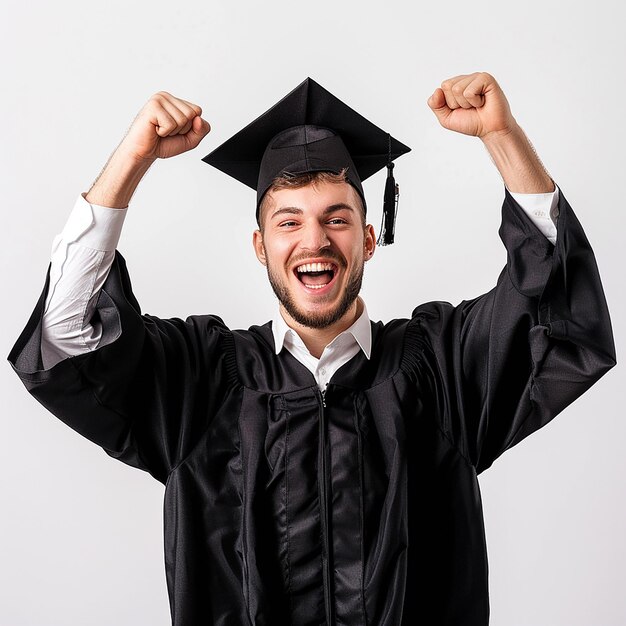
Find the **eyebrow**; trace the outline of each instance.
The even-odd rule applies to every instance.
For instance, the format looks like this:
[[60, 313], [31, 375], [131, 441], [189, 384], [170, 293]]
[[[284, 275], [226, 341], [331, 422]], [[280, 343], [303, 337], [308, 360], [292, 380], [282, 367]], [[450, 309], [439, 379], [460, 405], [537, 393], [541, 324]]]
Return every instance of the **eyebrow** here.
[[[283, 214], [300, 215], [304, 213], [303, 209], [296, 207], [282, 207], [274, 212], [271, 217], [272, 219], [278, 216]], [[329, 206], [324, 210], [323, 215], [327, 215], [331, 213], [335, 212], [339, 210], [347, 210], [351, 212], [355, 212], [355, 209], [349, 205], [345, 203], [338, 203]]]

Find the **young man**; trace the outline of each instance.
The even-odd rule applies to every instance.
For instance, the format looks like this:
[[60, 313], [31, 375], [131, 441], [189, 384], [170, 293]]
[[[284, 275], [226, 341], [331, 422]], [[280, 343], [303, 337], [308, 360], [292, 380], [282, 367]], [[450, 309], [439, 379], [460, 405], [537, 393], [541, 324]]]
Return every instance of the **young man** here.
[[409, 150], [309, 80], [205, 159], [257, 190], [258, 222], [253, 244], [281, 304], [274, 322], [234, 332], [213, 316], [166, 320], [140, 314], [122, 257], [115, 250], [124, 212], [138, 183], [153, 162], [195, 148], [210, 129], [197, 106], [163, 92], [151, 98], [85, 198], [80, 198], [62, 236], [56, 240], [49, 279], [37, 308], [9, 358], [30, 392], [65, 422], [103, 447], [110, 455], [147, 471], [165, 484], [165, 552], [173, 625], [186, 626], [213, 624], [484, 625], [488, 623], [486, 546], [477, 476], [503, 452], [549, 421], [616, 363], [610, 322], [593, 254], [572, 210], [546, 173], [512, 115], [504, 95], [491, 75], [479, 73], [446, 80], [427, 102], [444, 127], [482, 139], [506, 183], [501, 236], [508, 251], [508, 263], [492, 292], [456, 307], [438, 301], [417, 307], [410, 319], [371, 324], [359, 295], [364, 266], [377, 247], [373, 227], [367, 224], [361, 180]]

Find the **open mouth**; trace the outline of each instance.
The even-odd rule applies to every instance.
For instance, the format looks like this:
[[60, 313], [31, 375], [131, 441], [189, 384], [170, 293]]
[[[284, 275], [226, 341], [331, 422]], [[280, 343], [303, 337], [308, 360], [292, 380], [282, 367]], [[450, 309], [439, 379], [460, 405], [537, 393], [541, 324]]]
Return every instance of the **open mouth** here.
[[310, 289], [321, 289], [331, 283], [337, 272], [337, 267], [334, 263], [328, 262], [319, 262], [315, 263], [308, 263], [300, 265], [295, 268], [296, 277], [302, 282], [304, 286]]

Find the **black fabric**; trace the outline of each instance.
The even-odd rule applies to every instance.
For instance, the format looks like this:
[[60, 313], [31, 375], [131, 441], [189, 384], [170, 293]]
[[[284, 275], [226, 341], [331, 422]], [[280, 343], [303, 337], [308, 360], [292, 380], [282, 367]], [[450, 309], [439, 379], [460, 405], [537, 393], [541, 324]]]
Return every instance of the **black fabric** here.
[[270, 141], [264, 153], [261, 163], [257, 188], [257, 212], [264, 195], [277, 177], [294, 176], [321, 171], [329, 171], [338, 174], [345, 169], [347, 181], [357, 190], [365, 207], [365, 197], [360, 178], [344, 143], [339, 135], [329, 129], [311, 125], [305, 125], [290, 128], [280, 133]]
[[263, 196], [276, 177], [286, 174], [296, 175], [316, 171], [328, 171], [337, 173], [346, 167], [349, 182], [356, 188], [365, 203], [361, 182], [410, 149], [348, 106], [313, 80], [308, 78], [267, 111], [206, 156], [202, 160], [257, 191], [257, 211]]
[[122, 256], [118, 254], [99, 301], [98, 312], [112, 342], [84, 355], [67, 359], [42, 371], [39, 349], [43, 296], [8, 359], [32, 395], [58, 417], [122, 461], [144, 469], [165, 484], [165, 561], [174, 626], [257, 625], [485, 626], [489, 615], [486, 545], [477, 475], [508, 449], [547, 423], [616, 363], [610, 321], [593, 253], [571, 208], [561, 193], [557, 245], [552, 247], [507, 192], [500, 233], [508, 251], [508, 262], [492, 292], [457, 306], [435, 301], [416, 308], [411, 318], [373, 325], [372, 360], [359, 353], [335, 373], [323, 398], [310, 372], [285, 350], [275, 356], [270, 324], [231, 332], [218, 317], [204, 316], [167, 320], [140, 315]]

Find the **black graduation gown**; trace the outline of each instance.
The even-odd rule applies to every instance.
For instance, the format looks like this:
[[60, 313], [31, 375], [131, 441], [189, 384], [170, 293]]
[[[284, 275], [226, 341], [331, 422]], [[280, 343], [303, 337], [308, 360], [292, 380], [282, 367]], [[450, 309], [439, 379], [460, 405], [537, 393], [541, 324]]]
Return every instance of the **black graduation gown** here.
[[104, 328], [103, 347], [42, 370], [40, 354], [40, 320], [47, 287], [9, 358], [30, 393], [62, 420], [120, 460], [149, 472], [165, 485], [165, 563], [174, 626], [243, 625], [482, 625], [488, 624], [487, 558], [478, 477], [503, 452], [549, 421], [616, 363], [610, 320], [593, 253], [575, 215], [561, 193], [557, 247], [549, 243], [506, 192], [500, 234], [508, 252], [508, 261], [493, 291], [456, 307], [437, 301], [416, 308], [411, 318], [372, 324], [373, 344], [370, 362], [360, 352], [334, 375], [323, 398], [311, 373], [285, 350], [275, 356], [270, 324], [232, 332], [214, 315], [165, 320], [140, 314], [122, 256], [118, 254], [99, 300], [97, 313]]

